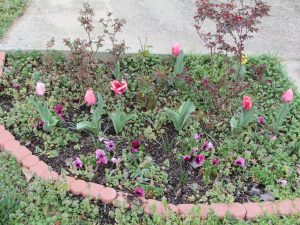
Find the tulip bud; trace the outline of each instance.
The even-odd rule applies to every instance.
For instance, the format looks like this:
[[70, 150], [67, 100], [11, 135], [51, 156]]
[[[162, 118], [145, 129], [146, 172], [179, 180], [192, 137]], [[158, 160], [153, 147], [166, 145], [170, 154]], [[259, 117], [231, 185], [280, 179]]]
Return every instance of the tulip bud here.
[[172, 49], [172, 55], [176, 57], [180, 54], [181, 48], [180, 44], [177, 42], [173, 44]]
[[95, 105], [97, 101], [96, 97], [92, 89], [93, 88], [89, 88], [86, 93], [84, 99], [84, 100], [87, 104], [89, 106]]
[[40, 96], [43, 96], [44, 95], [46, 91], [44, 83], [40, 81], [38, 81], [36, 85], [36, 94]]

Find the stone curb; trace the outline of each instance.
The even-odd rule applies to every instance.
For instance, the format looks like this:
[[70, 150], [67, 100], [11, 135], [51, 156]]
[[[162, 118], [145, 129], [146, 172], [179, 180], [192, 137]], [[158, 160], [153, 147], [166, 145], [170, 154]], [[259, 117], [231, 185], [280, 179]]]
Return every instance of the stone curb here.
[[[6, 130], [3, 125], [0, 125], [0, 150], [8, 152], [15, 157], [17, 161], [24, 169], [28, 169], [33, 174], [43, 180], [49, 180], [53, 182], [60, 181], [65, 181], [68, 186], [69, 191], [76, 196], [90, 197], [95, 200], [99, 199], [105, 204], [111, 204], [116, 207], [130, 208], [131, 206], [130, 202], [128, 199], [128, 194], [122, 192], [118, 192], [113, 188], [90, 182], [88, 184], [86, 181], [68, 176], [64, 177], [60, 176], [57, 172], [53, 171], [47, 164], [34, 155], [25, 147], [20, 144], [9, 131]], [[222, 203], [215, 203], [210, 205], [206, 204], [199, 205], [191, 204], [181, 204], [177, 205], [169, 204], [165, 205], [161, 201], [150, 199], [145, 199], [141, 198], [142, 207], [147, 214], [152, 214], [157, 213], [163, 216], [168, 216], [169, 211], [186, 217], [194, 211], [198, 209], [199, 210], [199, 216], [202, 220], [206, 219], [210, 211], [214, 212], [218, 217], [223, 218], [228, 214], [240, 220], [252, 220], [265, 215], [281, 215], [283, 216], [296, 214], [300, 214], [300, 198], [293, 200], [284, 200], [272, 202], [254, 203], [234, 203], [230, 204]]]
[[[130, 208], [131, 206], [126, 193], [118, 192], [113, 188], [94, 183], [87, 183], [86, 181], [68, 176], [64, 177], [60, 176], [57, 172], [53, 171], [46, 163], [42, 161], [24, 146], [21, 145], [10, 132], [6, 130], [4, 126], [0, 124], [0, 151], [5, 151], [10, 153], [24, 169], [28, 169], [36, 176], [44, 180], [51, 180], [52, 182], [61, 181], [65, 181], [68, 186], [68, 190], [75, 195], [79, 196], [88, 197], [101, 200], [105, 204], [111, 204], [116, 207], [121, 207]], [[152, 214], [157, 213], [163, 216], [168, 216], [168, 212], [174, 212], [185, 217], [189, 215], [195, 209], [199, 209], [199, 216], [202, 220], [206, 219], [209, 212], [212, 211], [220, 218], [224, 218], [227, 213], [238, 219], [242, 219], [251, 220], [264, 215], [285, 215], [300, 214], [300, 198], [293, 200], [285, 200], [272, 202], [256, 203], [234, 203], [230, 204], [222, 203], [215, 203], [210, 205], [206, 204], [199, 205], [191, 204], [181, 204], [177, 205], [169, 204], [166, 205], [157, 200], [140, 198], [145, 213]], [[2, 75], [5, 61], [5, 52], [0, 51], [0, 76]]]

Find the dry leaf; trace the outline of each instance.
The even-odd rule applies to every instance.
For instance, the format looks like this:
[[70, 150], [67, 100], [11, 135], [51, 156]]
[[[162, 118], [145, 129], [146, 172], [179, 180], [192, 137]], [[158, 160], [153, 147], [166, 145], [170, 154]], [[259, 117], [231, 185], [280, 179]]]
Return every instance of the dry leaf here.
[[32, 179], [33, 175], [33, 174], [30, 170], [26, 168], [22, 168], [22, 171], [26, 179], [27, 183]]

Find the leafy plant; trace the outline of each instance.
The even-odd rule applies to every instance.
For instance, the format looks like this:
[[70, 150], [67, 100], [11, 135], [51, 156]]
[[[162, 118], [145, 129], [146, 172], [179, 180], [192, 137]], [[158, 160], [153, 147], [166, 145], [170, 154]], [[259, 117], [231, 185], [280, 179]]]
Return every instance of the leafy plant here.
[[93, 134], [98, 135], [101, 130], [101, 119], [103, 112], [104, 101], [100, 93], [97, 93], [97, 106], [93, 109], [92, 116], [92, 120], [90, 121], [84, 121], [77, 123], [78, 124], [76, 126], [77, 130], [88, 130], [93, 133]]
[[177, 131], [180, 131], [183, 127], [190, 116], [195, 110], [195, 107], [193, 103], [191, 102], [184, 102], [181, 106], [177, 112], [175, 110], [166, 108], [166, 112], [173, 122], [174, 126]]
[[44, 124], [43, 123], [43, 128], [45, 131], [49, 131], [55, 127], [56, 126], [57, 126], [60, 121], [60, 120], [55, 114], [50, 111], [46, 103], [44, 103], [44, 104], [37, 100], [32, 99], [34, 98], [29, 98], [29, 102], [37, 109]]
[[[218, 53], [228, 52], [233, 53], [239, 62], [240, 65], [245, 44], [243, 43], [247, 40], [253, 37], [253, 33], [260, 31], [257, 26], [262, 18], [269, 15], [270, 7], [262, 1], [250, 1], [250, 4], [246, 4], [244, 0], [225, 2], [227, 3], [212, 3], [212, 1], [201, 0], [197, 0], [196, 3], [197, 12], [194, 18], [195, 22], [195, 27], [201, 40], [205, 42], [205, 46], [210, 49], [211, 55]], [[203, 26], [207, 20], [215, 25], [214, 31], [208, 31]]]
[[157, 196], [161, 196], [163, 193], [163, 187], [167, 184], [168, 180], [168, 174], [165, 172], [168, 168], [168, 162], [164, 162], [164, 166], [160, 166], [156, 164], [152, 157], [145, 155], [143, 148], [139, 152], [135, 153], [129, 153], [125, 150], [122, 151], [122, 156], [123, 166], [117, 167], [115, 171], [111, 171], [108, 169], [106, 169], [106, 182], [115, 186], [121, 186], [127, 189], [132, 190], [137, 187], [141, 187], [145, 190], [147, 194]]
[[127, 122], [131, 119], [132, 119], [132, 115], [129, 115], [122, 111], [118, 109], [116, 109], [118, 110], [112, 113], [109, 113], [109, 117], [110, 117], [113, 123], [114, 128], [116, 133], [119, 134], [123, 129]]
[[184, 53], [182, 50], [179, 55], [176, 58], [176, 62], [174, 68], [174, 76], [176, 76], [182, 74], [184, 70]]
[[118, 61], [115, 66], [115, 68], [112, 73], [115, 79], [117, 80], [121, 80], [122, 78], [122, 73], [120, 68], [120, 64]]
[[94, 76], [93, 78], [94, 71], [98, 66], [99, 60], [96, 55], [104, 45], [106, 41], [109, 41], [112, 47], [108, 50], [112, 60], [111, 66], [113, 67], [119, 61], [121, 56], [125, 53], [126, 47], [124, 40], [120, 41], [117, 40], [117, 36], [121, 31], [126, 22], [124, 19], [114, 18], [114, 20], [111, 12], [107, 12], [107, 18], [101, 18], [97, 20], [99, 24], [100, 29], [102, 33], [96, 35], [95, 25], [94, 20], [95, 15], [93, 10], [88, 3], [84, 3], [83, 8], [80, 12], [78, 20], [83, 28], [87, 35], [87, 39], [83, 39], [77, 38], [75, 40], [63, 39], [64, 43], [71, 51], [66, 64], [67, 68], [71, 70], [77, 77], [80, 81], [88, 84], [94, 82]]
[[[231, 118], [230, 123], [231, 128], [233, 129], [237, 129], [241, 128], [250, 123], [256, 120], [257, 117], [255, 108], [251, 108], [253, 109], [247, 111], [247, 110], [242, 109], [241, 112]], [[239, 118], [236, 118], [237, 117]]]
[[283, 103], [280, 108], [280, 110], [276, 118], [273, 122], [272, 126], [275, 133], [278, 134], [279, 130], [281, 127], [284, 121], [289, 113], [291, 109], [291, 105], [289, 104]]

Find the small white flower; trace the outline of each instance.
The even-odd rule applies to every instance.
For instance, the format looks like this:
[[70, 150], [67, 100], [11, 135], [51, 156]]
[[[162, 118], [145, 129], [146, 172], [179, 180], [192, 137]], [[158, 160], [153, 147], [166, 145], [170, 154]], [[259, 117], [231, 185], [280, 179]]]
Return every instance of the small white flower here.
[[283, 187], [287, 185], [289, 183], [287, 181], [283, 179], [280, 179], [276, 182], [279, 182], [277, 183]]

